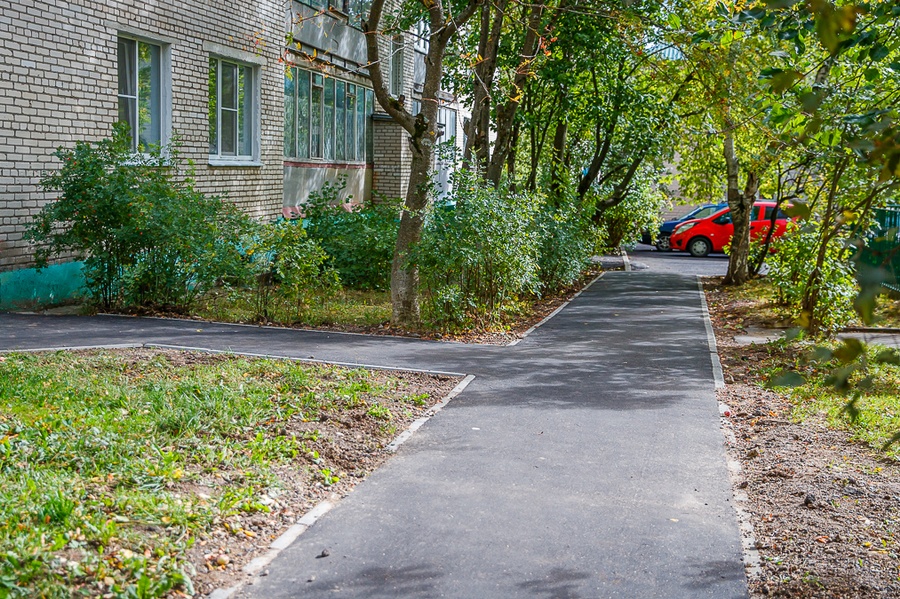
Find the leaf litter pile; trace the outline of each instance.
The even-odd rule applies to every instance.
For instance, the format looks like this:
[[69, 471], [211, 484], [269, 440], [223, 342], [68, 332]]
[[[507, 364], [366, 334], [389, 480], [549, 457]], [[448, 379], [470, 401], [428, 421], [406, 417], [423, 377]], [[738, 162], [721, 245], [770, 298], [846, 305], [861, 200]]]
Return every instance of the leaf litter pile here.
[[0, 520], [0, 597], [165, 597], [192, 596], [233, 584], [243, 577], [241, 567], [266, 550], [274, 538], [325, 497], [345, 494], [386, 458], [385, 446], [412, 421], [424, 415], [459, 382], [451, 377], [369, 371], [220, 355], [141, 349], [0, 355]]
[[[733, 339], [750, 325], [759, 326], [764, 307], [712, 282], [707, 283], [707, 293], [726, 384], [718, 393], [719, 401], [727, 406], [724, 423], [729, 454], [742, 468], [735, 481], [737, 493], [748, 496], [744, 507], [749, 514], [761, 563], [761, 572], [750, 577], [750, 595], [755, 599], [765, 597], [843, 599], [900, 597], [900, 469], [895, 454], [880, 449], [882, 443], [870, 437], [872, 422], [851, 425], [840, 408], [846, 398], [830, 397], [826, 387], [812, 387], [792, 393], [768, 390], [765, 381], [787, 365], [802, 364], [802, 349], [786, 343], [740, 345]], [[892, 386], [890, 402], [900, 409], [900, 397]]]

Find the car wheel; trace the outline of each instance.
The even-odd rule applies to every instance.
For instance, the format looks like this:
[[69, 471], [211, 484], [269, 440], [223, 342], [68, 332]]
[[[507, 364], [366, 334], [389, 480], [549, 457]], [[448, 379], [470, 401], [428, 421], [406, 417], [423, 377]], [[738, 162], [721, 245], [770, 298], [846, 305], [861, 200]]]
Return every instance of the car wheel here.
[[695, 257], [706, 257], [711, 251], [711, 245], [709, 241], [701, 237], [692, 238], [687, 245], [687, 248], [690, 254]]
[[663, 252], [667, 251], [671, 251], [670, 239], [668, 235], [662, 235], [657, 238], [655, 245], [658, 251], [662, 251]]

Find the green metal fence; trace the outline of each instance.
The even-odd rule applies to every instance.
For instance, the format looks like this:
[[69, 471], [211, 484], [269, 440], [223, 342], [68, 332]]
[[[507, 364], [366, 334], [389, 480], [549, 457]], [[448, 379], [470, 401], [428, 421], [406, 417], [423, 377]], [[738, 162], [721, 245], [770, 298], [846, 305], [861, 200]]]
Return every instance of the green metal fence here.
[[868, 264], [885, 268], [889, 275], [889, 279], [882, 284], [895, 292], [900, 292], [900, 205], [889, 205], [875, 210], [875, 218], [878, 224], [873, 233], [868, 240], [861, 257], [862, 261]]

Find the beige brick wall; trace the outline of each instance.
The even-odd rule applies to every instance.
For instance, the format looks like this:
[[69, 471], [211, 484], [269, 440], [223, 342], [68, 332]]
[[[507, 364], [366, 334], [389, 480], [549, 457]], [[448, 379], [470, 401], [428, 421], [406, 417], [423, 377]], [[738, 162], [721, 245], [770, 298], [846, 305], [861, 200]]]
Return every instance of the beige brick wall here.
[[[150, 40], [171, 44], [172, 128], [182, 141], [182, 154], [195, 163], [198, 187], [206, 193], [223, 195], [257, 218], [272, 218], [281, 212], [283, 169], [283, 68], [280, 62], [286, 15], [283, 1], [271, 0], [252, 2], [199, 0], [195, 1], [158, 0], [152, 3], [76, 0], [63, 3], [40, 3], [29, 0], [13, 0], [0, 3], [0, 271], [30, 266], [32, 250], [23, 239], [26, 222], [54, 195], [39, 189], [41, 173], [58, 167], [52, 151], [59, 146], [72, 147], [76, 140], [96, 141], [108, 135], [117, 116], [117, 34], [138, 34]], [[206, 42], [251, 53], [262, 62], [260, 100], [260, 167], [209, 167], [207, 76], [210, 51], [203, 49]]]

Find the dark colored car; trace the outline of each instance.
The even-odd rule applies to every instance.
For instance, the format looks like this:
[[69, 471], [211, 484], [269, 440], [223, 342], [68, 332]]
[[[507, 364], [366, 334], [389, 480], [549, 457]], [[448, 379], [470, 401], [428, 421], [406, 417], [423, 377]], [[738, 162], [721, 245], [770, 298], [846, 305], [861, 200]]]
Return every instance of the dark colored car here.
[[[680, 218], [666, 221], [661, 224], [657, 234], [655, 243], [656, 247], [659, 251], [667, 251], [671, 250], [669, 239], [673, 231], [678, 225], [686, 221], [694, 219], [701, 219], [711, 215], [723, 208], [727, 207], [726, 203], [719, 204], [706, 204], [696, 208]], [[650, 245], [652, 241], [649, 231], [645, 231], [642, 236], [642, 243]]]

